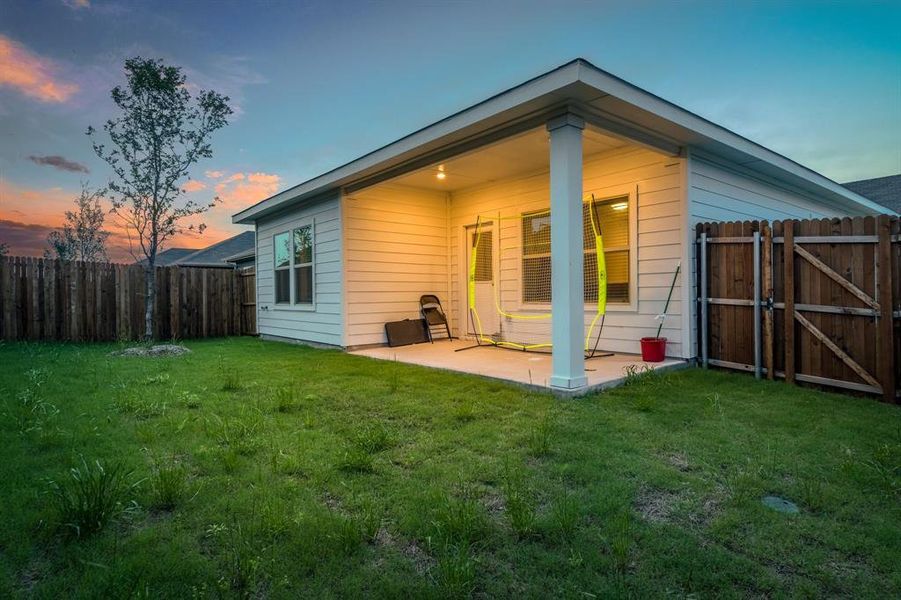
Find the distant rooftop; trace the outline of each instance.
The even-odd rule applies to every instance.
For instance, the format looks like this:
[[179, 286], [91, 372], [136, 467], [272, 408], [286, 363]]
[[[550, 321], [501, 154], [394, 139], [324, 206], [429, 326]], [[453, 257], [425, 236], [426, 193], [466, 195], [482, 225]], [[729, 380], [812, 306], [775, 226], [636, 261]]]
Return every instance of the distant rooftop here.
[[211, 267], [233, 266], [227, 259], [237, 255], [241, 255], [254, 250], [255, 246], [255, 231], [246, 231], [237, 235], [195, 252], [178, 260], [176, 264], [180, 266]]
[[854, 192], [888, 208], [897, 213], [901, 213], [901, 174], [843, 183], [843, 186]]
[[157, 254], [156, 265], [161, 266], [219, 267], [228, 268], [234, 267], [234, 262], [251, 259], [255, 252], [255, 231], [246, 231], [202, 249], [176, 248], [167, 249]]
[[176, 263], [183, 258], [196, 252], [196, 249], [186, 248], [169, 248], [157, 254], [156, 261], [156, 266], [170, 266]]

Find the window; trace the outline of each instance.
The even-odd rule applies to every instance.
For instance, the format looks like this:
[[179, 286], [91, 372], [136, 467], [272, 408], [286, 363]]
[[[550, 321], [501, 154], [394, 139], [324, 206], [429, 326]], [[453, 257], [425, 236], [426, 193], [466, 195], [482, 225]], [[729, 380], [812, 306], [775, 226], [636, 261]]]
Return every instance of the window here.
[[[489, 229], [472, 233], [472, 245], [478, 244], [476, 250], [476, 262], [474, 272], [474, 281], [481, 282], [489, 282], [493, 281], [493, 231]], [[491, 227], [491, 222], [486, 225]]]
[[274, 270], [275, 304], [313, 305], [314, 301], [314, 279], [313, 256], [314, 234], [313, 225], [309, 224], [274, 235]]
[[293, 230], [294, 244], [294, 266], [295, 304], [313, 304], [313, 258], [312, 235], [312, 225], [307, 225]]
[[288, 231], [274, 236], [275, 300], [276, 304], [286, 304], [290, 303], [290, 238]]
[[[596, 302], [598, 297], [597, 262], [594, 231], [591, 218], [593, 212], [595, 225], [599, 222], [603, 236], [604, 254], [607, 273], [607, 302], [627, 304], [630, 300], [629, 196], [623, 196], [583, 203], [583, 240], [584, 258], [583, 269], [585, 302]], [[523, 245], [522, 266], [522, 298], [524, 303], [551, 303], [551, 243], [550, 212], [546, 211], [522, 214], [522, 241]]]
[[[607, 276], [607, 301], [614, 303], [630, 303], [630, 261], [629, 196], [594, 201], [593, 206], [596, 224], [600, 223]], [[585, 250], [584, 261], [584, 298], [586, 302], [596, 302], [598, 297], [597, 264], [594, 235], [589, 212], [593, 208], [590, 200], [583, 205], [583, 246]]]
[[523, 249], [522, 268], [523, 302], [530, 303], [551, 303], [551, 259], [550, 214], [548, 210], [539, 212], [523, 214], [522, 219], [522, 243]]

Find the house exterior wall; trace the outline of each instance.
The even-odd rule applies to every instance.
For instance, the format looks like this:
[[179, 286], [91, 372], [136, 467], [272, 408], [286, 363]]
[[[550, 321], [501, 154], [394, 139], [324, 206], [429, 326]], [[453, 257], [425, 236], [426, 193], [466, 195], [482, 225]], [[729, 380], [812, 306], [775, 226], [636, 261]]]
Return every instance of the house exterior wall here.
[[[676, 265], [682, 255], [684, 231], [681, 160], [635, 147], [628, 147], [586, 157], [583, 168], [584, 192], [586, 196], [592, 193], [601, 198], [623, 194], [630, 194], [632, 216], [632, 305], [609, 304], [599, 348], [619, 352], [640, 352], [639, 338], [656, 334], [657, 321], [653, 317], [662, 312]], [[455, 192], [451, 195], [450, 227], [451, 247], [450, 261], [451, 301], [448, 307], [454, 333], [462, 332], [466, 324], [465, 298], [467, 270], [465, 263], [464, 228], [475, 223], [478, 215], [487, 220], [498, 214], [515, 218], [502, 219], [497, 233], [500, 252], [500, 297], [504, 309], [528, 310], [529, 306], [521, 303], [520, 273], [522, 256], [520, 248], [521, 224], [516, 215], [549, 208], [549, 178], [546, 170], [534, 174]], [[677, 282], [662, 335], [668, 337], [667, 355], [682, 356], [681, 281]], [[550, 342], [550, 321], [504, 321], [504, 329], [521, 340]], [[596, 312], [596, 305], [585, 304], [586, 329]], [[541, 312], [550, 311], [548, 307], [538, 307]]]
[[386, 322], [419, 317], [419, 296], [436, 293], [444, 304], [448, 299], [447, 193], [387, 184], [383, 184], [348, 194], [343, 200], [345, 257], [346, 329], [345, 345], [350, 347], [386, 343], [384, 326]]
[[[839, 216], [853, 216], [851, 212], [774, 180], [754, 174], [738, 165], [732, 164], [725, 160], [699, 156], [690, 152], [687, 160], [688, 220], [688, 243], [692, 281], [696, 281], [696, 258], [695, 227], [698, 223], [717, 221], [740, 221], [800, 219], [815, 219]], [[697, 320], [697, 290], [692, 286], [689, 300], [690, 312], [689, 318], [690, 357], [698, 356], [696, 328]]]
[[[287, 212], [256, 222], [256, 245], [257, 269], [256, 273], [258, 330], [261, 336], [304, 341], [337, 346], [344, 346], [341, 221], [341, 199], [339, 194], [334, 193]], [[314, 224], [314, 304], [312, 308], [276, 305], [274, 301], [274, 273], [273, 236], [310, 222]]]

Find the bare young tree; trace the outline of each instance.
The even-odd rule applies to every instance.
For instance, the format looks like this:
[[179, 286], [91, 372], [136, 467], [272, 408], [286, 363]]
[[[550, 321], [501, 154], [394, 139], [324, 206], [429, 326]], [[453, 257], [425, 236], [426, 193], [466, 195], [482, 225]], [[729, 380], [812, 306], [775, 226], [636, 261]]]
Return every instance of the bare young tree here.
[[[187, 230], [204, 231], [205, 225], [185, 225], [186, 219], [204, 212], [215, 204], [216, 198], [208, 205], [180, 199], [184, 192], [180, 183], [189, 176], [189, 168], [201, 159], [212, 157], [211, 134], [226, 125], [232, 111], [228, 104], [229, 98], [212, 91], [201, 91], [193, 98], [186, 86], [186, 78], [179, 67], [165, 65], [161, 60], [136, 57], [125, 61], [127, 86], [113, 88], [111, 95], [121, 114], [116, 118], [107, 121], [103, 128], [111, 141], [111, 150], [96, 140], [96, 130], [88, 128], [96, 154], [110, 165], [114, 176], [108, 187], [113, 213], [120, 218], [131, 236], [135, 235], [145, 273], [145, 338], [152, 339], [154, 330], [153, 309], [156, 295], [155, 272], [157, 254], [170, 237]], [[137, 252], [132, 248], [132, 253], [138, 261]]]
[[106, 242], [110, 234], [103, 229], [105, 214], [100, 202], [103, 195], [102, 190], [92, 190], [84, 183], [79, 197], [75, 199], [76, 211], [66, 211], [63, 227], [50, 233], [47, 240], [49, 247], [44, 254], [45, 258], [57, 258], [64, 261], [76, 260], [85, 261], [107, 261]]

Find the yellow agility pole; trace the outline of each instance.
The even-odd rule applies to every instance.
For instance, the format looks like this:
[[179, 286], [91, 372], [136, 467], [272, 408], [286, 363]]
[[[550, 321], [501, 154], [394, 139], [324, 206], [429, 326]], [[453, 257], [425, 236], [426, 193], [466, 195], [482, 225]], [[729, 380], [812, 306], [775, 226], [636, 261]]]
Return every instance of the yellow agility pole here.
[[[510, 349], [525, 350], [548, 349], [552, 347], [552, 343], [523, 343], [496, 339], [485, 334], [483, 328], [476, 301], [476, 273], [482, 236], [483, 221], [480, 214], [477, 218], [471, 246], [471, 254], [468, 266], [467, 281], [467, 303], [477, 342]], [[607, 276], [606, 263], [603, 250], [603, 238], [598, 217], [594, 210], [595, 199], [592, 195], [589, 211], [589, 217], [595, 242], [595, 248], [598, 288], [597, 309], [588, 329], [584, 342], [584, 348], [589, 358], [594, 356], [605, 316], [607, 300]], [[497, 314], [507, 319], [528, 321], [545, 320], [552, 318], [552, 314], [525, 314], [509, 312], [502, 305], [500, 295], [501, 282], [494, 282], [493, 300]], [[521, 216], [507, 217], [497, 215], [497, 222], [504, 220], [521, 220]], [[600, 319], [600, 327], [592, 348], [592, 336]]]

